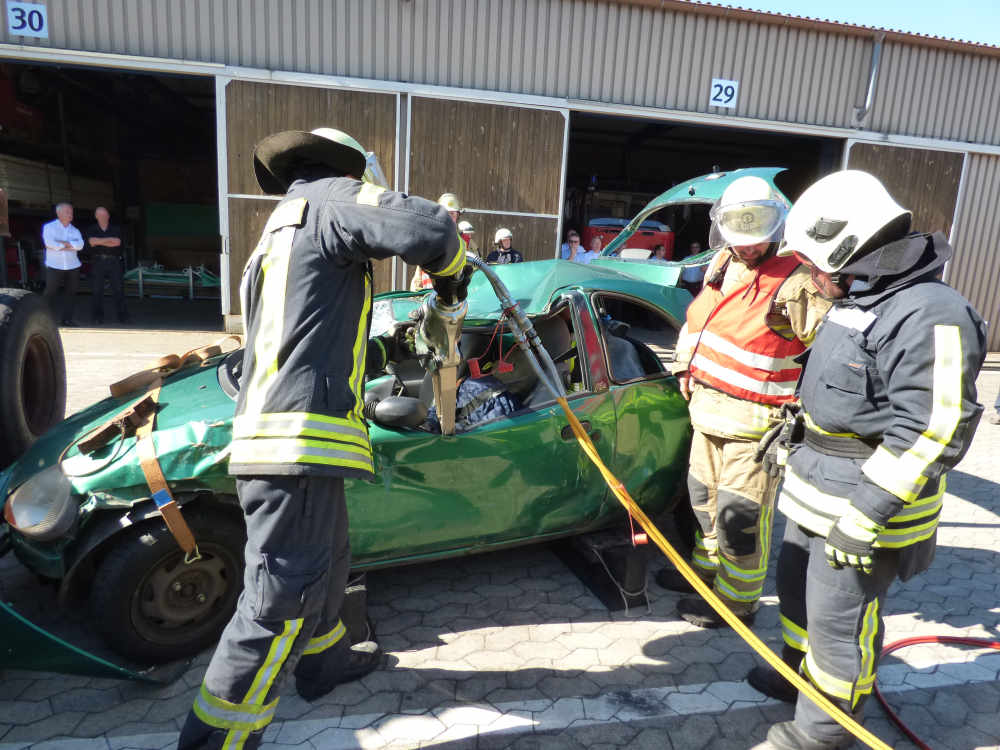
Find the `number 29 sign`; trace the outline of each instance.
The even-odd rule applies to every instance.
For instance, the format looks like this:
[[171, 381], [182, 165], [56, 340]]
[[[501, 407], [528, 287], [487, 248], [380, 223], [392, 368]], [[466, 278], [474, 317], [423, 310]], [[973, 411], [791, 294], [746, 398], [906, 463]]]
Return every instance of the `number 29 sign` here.
[[7, 19], [8, 33], [13, 36], [48, 38], [47, 10], [45, 4], [30, 2], [17, 2], [13, 0], [7, 0]]
[[709, 107], [736, 108], [739, 86], [739, 81], [716, 78], [712, 79]]

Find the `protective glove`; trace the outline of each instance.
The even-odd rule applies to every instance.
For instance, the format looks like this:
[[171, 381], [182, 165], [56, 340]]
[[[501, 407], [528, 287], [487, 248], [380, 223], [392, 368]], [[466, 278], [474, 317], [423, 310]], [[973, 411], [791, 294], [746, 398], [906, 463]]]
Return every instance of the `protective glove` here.
[[377, 337], [385, 352], [387, 362], [395, 363], [416, 357], [413, 348], [413, 333], [414, 325], [407, 322], [397, 322], [385, 333]]
[[466, 264], [459, 272], [450, 276], [439, 276], [431, 274], [432, 285], [439, 298], [446, 304], [451, 306], [458, 305], [466, 299], [468, 286], [476, 267]]
[[847, 513], [840, 517], [827, 535], [825, 550], [828, 563], [834, 568], [852, 567], [866, 574], [871, 574], [873, 565], [874, 542], [884, 528], [857, 510], [852, 509]]

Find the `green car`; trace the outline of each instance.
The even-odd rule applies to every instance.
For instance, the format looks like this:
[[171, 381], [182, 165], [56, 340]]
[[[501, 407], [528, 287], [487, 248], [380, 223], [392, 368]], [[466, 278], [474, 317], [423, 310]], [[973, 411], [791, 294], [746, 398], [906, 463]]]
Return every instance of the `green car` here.
[[[244, 532], [233, 480], [226, 471], [242, 349], [178, 371], [163, 382], [153, 439], [163, 472], [197, 540], [201, 558], [188, 564], [163, 522], [140, 467], [134, 437], [126, 436], [84, 455], [77, 442], [141, 397], [141, 391], [95, 403], [50, 430], [0, 476], [0, 499], [6, 523], [0, 529], [0, 553], [10, 551], [37, 576], [58, 582], [62, 602], [88, 601], [94, 625], [114, 652], [138, 663], [157, 663], [192, 655], [214, 642], [232, 613], [241, 586]], [[414, 427], [370, 417], [376, 478], [346, 482], [353, 564], [359, 571], [471, 554], [591, 532], [623, 520], [624, 513], [597, 470], [581, 452], [557, 403], [542, 386], [503, 323], [503, 312], [486, 277], [479, 272], [471, 284], [461, 344], [464, 374], [489, 373], [518, 407], [444, 436], [425, 423]], [[676, 286], [682, 264], [604, 257], [586, 265], [554, 260], [493, 267], [531, 320], [564, 379], [570, 403], [607, 464], [651, 517], [671, 509], [684, 482], [690, 430], [686, 404], [667, 369], [690, 295]], [[0, 666], [31, 667], [34, 649], [73, 648], [32, 626], [7, 605], [0, 605], [0, 632], [8, 646]], [[427, 377], [416, 360], [366, 383], [366, 401], [402, 394], [429, 402]], [[398, 291], [375, 298], [372, 333], [384, 330], [420, 304], [422, 295]], [[690, 181], [669, 191], [704, 203], [714, 201], [731, 180], [749, 172], [771, 176], [779, 170], [744, 170]]]

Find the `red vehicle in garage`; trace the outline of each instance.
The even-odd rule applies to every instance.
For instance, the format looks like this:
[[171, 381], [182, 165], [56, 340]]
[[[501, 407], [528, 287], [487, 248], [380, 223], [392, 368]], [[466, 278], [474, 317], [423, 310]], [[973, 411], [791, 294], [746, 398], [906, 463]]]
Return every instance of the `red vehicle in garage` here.
[[[643, 248], [651, 250], [657, 245], [663, 244], [666, 249], [666, 259], [670, 261], [673, 257], [674, 241], [674, 234], [670, 227], [664, 223], [652, 220], [647, 220], [642, 222], [639, 228], [628, 240], [628, 248]], [[589, 249], [591, 241], [595, 236], [601, 238], [601, 248], [606, 247], [624, 228], [629, 223], [629, 219], [609, 218], [596, 218], [589, 221], [582, 234], [582, 247]]]

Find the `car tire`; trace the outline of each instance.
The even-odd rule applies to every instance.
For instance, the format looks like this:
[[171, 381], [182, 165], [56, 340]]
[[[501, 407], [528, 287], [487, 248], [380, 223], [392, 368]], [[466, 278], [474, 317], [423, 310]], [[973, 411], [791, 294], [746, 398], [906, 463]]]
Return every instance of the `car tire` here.
[[64, 418], [66, 404], [66, 374], [64, 352], [58, 330], [42, 297], [26, 290], [14, 289], [0, 289], [0, 467], [4, 467], [22, 455], [38, 437]]
[[91, 595], [93, 622], [111, 649], [126, 658], [142, 664], [156, 664], [193, 656], [216, 641], [233, 614], [242, 585], [245, 536], [244, 526], [234, 515], [220, 511], [189, 508], [183, 514], [197, 541], [201, 559], [189, 564], [162, 520], [157, 519], [134, 526], [113, 542], [112, 548], [98, 566]]

